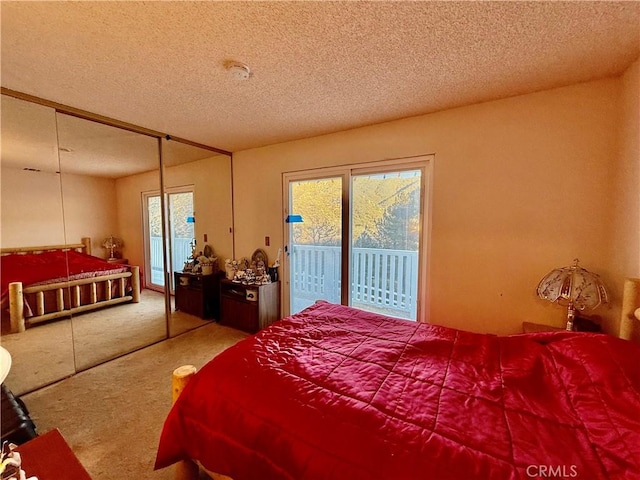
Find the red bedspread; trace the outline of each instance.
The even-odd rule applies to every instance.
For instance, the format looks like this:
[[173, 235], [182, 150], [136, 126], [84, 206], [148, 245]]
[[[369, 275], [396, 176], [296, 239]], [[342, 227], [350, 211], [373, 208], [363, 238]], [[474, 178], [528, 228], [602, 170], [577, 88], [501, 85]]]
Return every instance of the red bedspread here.
[[[129, 265], [119, 264], [111, 264], [102, 259], [74, 251], [65, 252], [58, 250], [33, 254], [13, 254], [0, 256], [0, 272], [1, 288], [0, 307], [3, 318], [9, 318], [9, 302], [8, 287], [10, 282], [22, 282], [23, 286], [50, 284], [70, 280], [76, 280], [126, 272], [130, 270]], [[34, 294], [24, 294], [24, 318], [30, 318], [33, 314], [30, 304], [35, 300]], [[55, 292], [49, 292], [45, 294], [45, 298], [49, 298], [45, 312], [55, 311]], [[98, 296], [101, 301], [104, 295], [102, 286], [100, 287]], [[65, 304], [67, 308], [69, 299], [65, 296]], [[111, 288], [116, 289], [116, 284]], [[89, 295], [88, 289], [85, 295]]]
[[437, 326], [393, 319], [323, 302], [281, 321], [226, 350], [201, 369], [187, 386], [166, 420], [159, 446], [156, 469], [185, 458], [198, 459], [208, 470], [232, 476], [236, 480], [289, 479], [293, 480], [360, 479], [514, 479], [519, 478], [640, 479], [640, 346], [607, 335], [563, 332], [503, 337], [475, 334]]
[[4, 296], [7, 291], [10, 282], [22, 282], [26, 286], [51, 281], [63, 281], [68, 279], [78, 279], [113, 273], [120, 273], [128, 269], [127, 265], [111, 264], [102, 259], [74, 251], [64, 252], [60, 250], [35, 254], [17, 254], [5, 255], [0, 257], [2, 295]]

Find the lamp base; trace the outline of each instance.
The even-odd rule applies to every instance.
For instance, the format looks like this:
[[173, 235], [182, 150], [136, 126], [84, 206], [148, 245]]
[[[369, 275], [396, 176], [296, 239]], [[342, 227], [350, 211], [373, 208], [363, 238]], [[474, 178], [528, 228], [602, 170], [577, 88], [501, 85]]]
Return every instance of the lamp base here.
[[566, 330], [567, 331], [573, 331], [575, 315], [575, 309], [572, 303], [570, 303], [568, 307], [567, 317]]

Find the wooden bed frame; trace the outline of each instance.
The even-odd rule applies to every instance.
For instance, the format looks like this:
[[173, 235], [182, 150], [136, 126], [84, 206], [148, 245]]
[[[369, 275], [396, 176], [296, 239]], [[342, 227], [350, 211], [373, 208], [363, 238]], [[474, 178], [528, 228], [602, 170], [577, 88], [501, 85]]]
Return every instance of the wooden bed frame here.
[[621, 317], [619, 328], [619, 337], [628, 340], [634, 341], [640, 344], [640, 327], [638, 323], [640, 320], [640, 278], [629, 278], [625, 280], [623, 295]]
[[[623, 339], [633, 341], [640, 343], [640, 278], [627, 278], [624, 284], [622, 307], [618, 336]], [[199, 475], [200, 470], [204, 471], [208, 476], [214, 480], [232, 480], [230, 477], [208, 471], [198, 464], [190, 460], [186, 460], [180, 462], [175, 465], [175, 480], [196, 480], [200, 478]], [[186, 385], [196, 372], [195, 366], [191, 365], [184, 365], [174, 370], [172, 377], [172, 390], [173, 402], [175, 402], [183, 390]]]
[[[24, 294], [36, 294], [35, 315], [28, 319], [30, 324], [41, 322], [126, 302], [138, 303], [140, 299], [140, 279], [138, 266], [131, 266], [131, 271], [122, 273], [98, 276], [84, 279], [67, 281], [50, 284], [24, 287], [22, 282], [13, 282], [9, 284], [10, 333], [24, 332], [26, 328], [26, 320], [24, 316]], [[0, 254], [35, 254], [53, 250], [70, 251], [76, 251], [91, 255], [91, 237], [83, 237], [80, 244], [71, 244], [10, 248], [1, 248]], [[56, 291], [56, 311], [45, 313], [44, 291]], [[90, 295], [89, 302], [83, 305], [81, 301], [80, 288], [84, 285], [90, 285]], [[102, 300], [97, 300], [97, 285], [101, 283], [105, 283], [106, 298]], [[114, 281], [119, 282], [119, 291], [121, 296], [111, 299], [111, 286]], [[66, 308], [64, 300], [64, 290], [69, 288], [71, 295], [71, 306]], [[131, 277], [132, 295], [124, 295], [127, 277]]]

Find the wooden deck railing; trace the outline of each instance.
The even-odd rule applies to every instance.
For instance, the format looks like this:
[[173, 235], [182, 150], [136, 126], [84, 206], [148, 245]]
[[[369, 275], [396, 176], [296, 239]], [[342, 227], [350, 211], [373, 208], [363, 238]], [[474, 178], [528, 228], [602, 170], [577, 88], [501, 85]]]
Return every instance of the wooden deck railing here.
[[[362, 248], [352, 248], [352, 263], [350, 296], [352, 305], [404, 318], [416, 319], [417, 312], [418, 252], [401, 250]], [[318, 299], [324, 299], [331, 302], [340, 303], [341, 274], [340, 247], [329, 246], [296, 245], [292, 248], [291, 269], [292, 295], [292, 306], [296, 311], [296, 299], [301, 299], [300, 305], [307, 304]]]

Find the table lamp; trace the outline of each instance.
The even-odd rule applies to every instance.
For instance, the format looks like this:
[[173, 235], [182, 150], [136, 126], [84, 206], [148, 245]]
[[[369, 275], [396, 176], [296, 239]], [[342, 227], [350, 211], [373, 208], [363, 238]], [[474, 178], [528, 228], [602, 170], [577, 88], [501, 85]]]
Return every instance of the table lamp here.
[[12, 359], [10, 354], [5, 348], [0, 346], [0, 383], [3, 383], [9, 373], [12, 363]]
[[576, 309], [581, 311], [587, 308], [593, 309], [604, 303], [608, 303], [608, 298], [605, 286], [597, 275], [578, 266], [579, 260], [575, 259], [573, 265], [555, 269], [545, 275], [539, 283], [537, 289], [537, 295], [541, 298], [568, 307], [566, 330], [572, 332]]
[[115, 258], [115, 250], [123, 246], [123, 241], [111, 235], [105, 239], [102, 245], [105, 249], [109, 250], [109, 258], [111, 259]]

